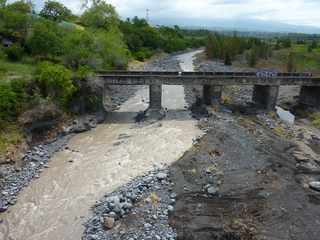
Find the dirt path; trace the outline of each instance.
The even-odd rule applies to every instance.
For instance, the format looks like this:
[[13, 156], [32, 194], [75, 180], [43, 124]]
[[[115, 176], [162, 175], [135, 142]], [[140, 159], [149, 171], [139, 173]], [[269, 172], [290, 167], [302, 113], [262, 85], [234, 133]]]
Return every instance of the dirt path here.
[[146, 109], [148, 100], [148, 88], [142, 88], [131, 98], [121, 106], [120, 110], [110, 115], [108, 121], [89, 132], [78, 135], [71, 139], [66, 149], [56, 154], [51, 161], [48, 168], [43, 171], [40, 178], [36, 180], [19, 195], [17, 204], [1, 216], [4, 221], [0, 229], [0, 239], [29, 240], [35, 240], [80, 239], [83, 232], [82, 224], [86, 221], [91, 206], [106, 193], [110, 192], [134, 178], [150, 170], [155, 166], [160, 166], [164, 164], [171, 164], [182, 156], [184, 152], [192, 146], [193, 139], [202, 133], [196, 126], [196, 121], [190, 117], [190, 113], [184, 109], [186, 105], [183, 88], [178, 86], [171, 86], [163, 88], [165, 102], [163, 106], [169, 109], [167, 117], [159, 123], [144, 125], [137, 125], [133, 119], [137, 112]]

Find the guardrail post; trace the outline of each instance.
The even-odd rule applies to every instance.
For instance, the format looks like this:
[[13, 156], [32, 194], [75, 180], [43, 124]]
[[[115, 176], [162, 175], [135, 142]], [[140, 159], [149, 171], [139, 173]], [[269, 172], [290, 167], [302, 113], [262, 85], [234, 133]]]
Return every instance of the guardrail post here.
[[221, 101], [222, 93], [222, 89], [223, 87], [219, 85], [204, 85], [203, 88], [203, 93], [204, 103], [207, 105], [219, 104]]
[[255, 85], [254, 88], [253, 97], [253, 101], [260, 107], [267, 110], [274, 110], [276, 106], [279, 92], [279, 86], [271, 86]]
[[302, 86], [299, 100], [300, 104], [306, 105], [318, 108], [320, 108], [320, 87], [304, 86]]
[[159, 110], [159, 112], [162, 108], [162, 85], [151, 85], [150, 84], [149, 89], [150, 104], [149, 109], [152, 110]]

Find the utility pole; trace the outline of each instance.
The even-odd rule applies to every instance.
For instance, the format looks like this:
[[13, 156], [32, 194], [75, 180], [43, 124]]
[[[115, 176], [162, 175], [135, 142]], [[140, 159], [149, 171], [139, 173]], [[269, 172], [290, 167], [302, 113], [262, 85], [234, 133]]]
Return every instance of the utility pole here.
[[149, 24], [149, 15], [150, 9], [147, 8], [146, 11], [146, 20]]

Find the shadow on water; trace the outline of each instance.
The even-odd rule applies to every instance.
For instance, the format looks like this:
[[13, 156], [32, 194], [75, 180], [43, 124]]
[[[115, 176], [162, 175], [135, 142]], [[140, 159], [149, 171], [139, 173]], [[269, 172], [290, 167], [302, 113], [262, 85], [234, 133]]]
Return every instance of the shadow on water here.
[[[143, 114], [143, 112], [109, 112], [111, 113], [107, 113], [105, 123], [114, 124], [122, 124], [135, 123], [137, 122], [136, 118], [139, 114]], [[180, 109], [182, 110], [167, 110], [165, 113], [164, 121], [186, 121], [191, 119], [192, 118], [190, 112], [191, 111]]]

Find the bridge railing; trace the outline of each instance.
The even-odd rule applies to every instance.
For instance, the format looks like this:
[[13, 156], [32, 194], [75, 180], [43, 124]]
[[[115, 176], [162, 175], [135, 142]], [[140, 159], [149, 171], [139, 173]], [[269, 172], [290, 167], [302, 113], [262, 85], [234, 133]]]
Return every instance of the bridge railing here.
[[284, 77], [289, 77], [310, 78], [313, 76], [312, 73], [299, 73], [277, 72], [267, 71], [245, 72], [201, 72], [203, 71], [197, 72], [189, 72], [167, 71], [98, 71], [95, 73], [99, 76], [155, 76], [219, 76], [223, 77], [223, 76], [227, 77], [231, 76], [244, 77], [257, 77], [261, 78]]

